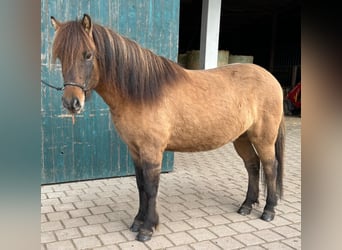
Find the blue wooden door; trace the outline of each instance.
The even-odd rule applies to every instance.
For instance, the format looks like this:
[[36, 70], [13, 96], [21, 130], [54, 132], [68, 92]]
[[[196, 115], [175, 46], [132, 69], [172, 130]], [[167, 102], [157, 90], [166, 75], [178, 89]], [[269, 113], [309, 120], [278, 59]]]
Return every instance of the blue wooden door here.
[[[94, 91], [91, 98], [86, 104], [84, 113], [77, 115], [74, 125], [70, 116], [62, 106], [61, 99], [62, 93], [43, 85], [41, 85], [41, 92], [42, 164], [41, 173], [41, 183], [43, 184], [131, 175], [135, 174], [132, 160], [129, 155], [127, 147], [121, 140], [116, 132], [111, 120], [108, 107]], [[52, 65], [50, 58], [54, 32], [50, 22], [50, 15], [61, 21], [72, 20], [82, 17], [85, 12], [92, 16], [93, 21], [111, 28], [124, 35], [136, 41], [142, 46], [150, 49], [156, 53], [176, 61], [178, 49], [179, 0], [101, 0], [97, 1], [85, 0], [41, 0], [41, 79], [59, 86], [63, 83], [60, 64]], [[174, 156], [172, 152], [164, 152], [162, 172], [172, 171]]]

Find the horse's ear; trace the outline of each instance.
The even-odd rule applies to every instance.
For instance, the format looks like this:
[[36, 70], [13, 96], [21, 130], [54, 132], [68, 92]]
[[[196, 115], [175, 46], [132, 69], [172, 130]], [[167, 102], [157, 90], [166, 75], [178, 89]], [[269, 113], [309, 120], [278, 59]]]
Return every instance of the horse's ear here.
[[52, 16], [51, 17], [51, 23], [55, 30], [57, 30], [60, 26], [62, 24], [58, 21]]
[[90, 16], [88, 14], [84, 14], [82, 21], [82, 25], [85, 30], [88, 34], [91, 34], [92, 30], [92, 22]]

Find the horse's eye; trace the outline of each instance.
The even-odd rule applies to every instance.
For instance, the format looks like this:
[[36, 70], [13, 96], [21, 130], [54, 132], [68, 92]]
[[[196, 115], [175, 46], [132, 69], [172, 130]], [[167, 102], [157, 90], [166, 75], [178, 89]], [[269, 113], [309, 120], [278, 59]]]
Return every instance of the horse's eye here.
[[93, 59], [93, 53], [89, 52], [86, 52], [84, 55], [85, 60], [89, 61]]

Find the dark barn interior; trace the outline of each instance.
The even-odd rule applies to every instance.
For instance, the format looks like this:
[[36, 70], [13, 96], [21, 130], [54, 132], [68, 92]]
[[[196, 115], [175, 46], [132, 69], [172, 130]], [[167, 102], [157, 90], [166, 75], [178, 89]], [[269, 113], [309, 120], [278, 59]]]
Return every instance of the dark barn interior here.
[[[274, 74], [283, 87], [285, 92], [290, 89], [301, 80], [300, 72], [301, 56], [301, 15], [300, 2], [297, 0], [282, 0], [278, 1], [264, 0], [222, 0], [219, 41], [219, 50], [228, 50], [230, 54], [239, 55], [249, 55], [253, 56], [253, 63], [263, 66]], [[180, 0], [179, 54], [185, 53], [192, 50], [199, 50], [200, 46], [201, 19], [202, 9], [202, 1], [194, 0]]]

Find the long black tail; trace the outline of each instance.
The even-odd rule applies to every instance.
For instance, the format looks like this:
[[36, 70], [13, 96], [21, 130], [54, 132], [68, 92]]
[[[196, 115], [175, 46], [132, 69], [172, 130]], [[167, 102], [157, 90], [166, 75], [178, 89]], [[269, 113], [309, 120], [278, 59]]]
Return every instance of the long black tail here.
[[280, 198], [282, 198], [283, 194], [283, 186], [284, 166], [284, 160], [285, 140], [285, 124], [284, 117], [283, 117], [279, 127], [278, 134], [275, 145], [275, 156], [278, 164], [277, 165], [277, 177], [276, 182], [277, 188], [277, 192]]

